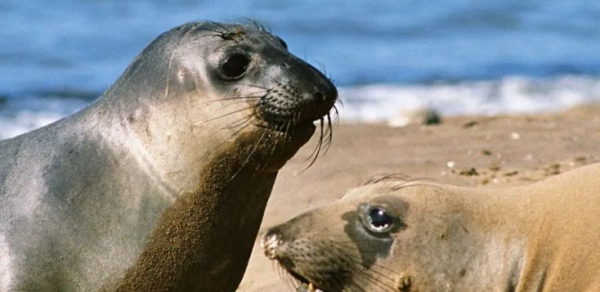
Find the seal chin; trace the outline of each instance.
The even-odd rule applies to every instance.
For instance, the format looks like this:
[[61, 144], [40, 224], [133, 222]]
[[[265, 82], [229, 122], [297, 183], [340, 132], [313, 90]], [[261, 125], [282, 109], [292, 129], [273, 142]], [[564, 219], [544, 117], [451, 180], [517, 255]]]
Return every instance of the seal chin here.
[[316, 283], [310, 281], [302, 276], [291, 270], [290, 270], [284, 266], [285, 271], [295, 280], [299, 283], [298, 287], [296, 288], [296, 292], [340, 292], [338, 291], [328, 290], [324, 290], [319, 287], [319, 285], [315, 284]]
[[[296, 292], [340, 292], [343, 290], [338, 288], [339, 289], [329, 287], [325, 284], [320, 283], [317, 281], [310, 280], [296, 272], [291, 268], [284, 264], [280, 262], [278, 262], [279, 265], [285, 273], [279, 275], [283, 275], [287, 274], [290, 278], [292, 283], [295, 283], [296, 288]], [[335, 284], [332, 286], [336, 286]]]
[[265, 256], [271, 260], [276, 260], [279, 265], [297, 284], [296, 292], [340, 292], [335, 289], [323, 288], [328, 285], [320, 285], [317, 281], [309, 280], [309, 276], [303, 276], [300, 271], [296, 271], [294, 268], [296, 265], [293, 259], [285, 256], [285, 251], [289, 246], [284, 237], [286, 237], [275, 230], [266, 233], [262, 238], [261, 243]]
[[294, 145], [299, 143], [302, 145], [309, 141], [312, 136], [316, 131], [316, 127], [314, 123], [309, 121], [307, 121], [295, 125], [285, 126], [282, 127], [268, 123], [262, 123], [257, 126], [263, 128], [266, 130], [285, 139], [290, 141]]

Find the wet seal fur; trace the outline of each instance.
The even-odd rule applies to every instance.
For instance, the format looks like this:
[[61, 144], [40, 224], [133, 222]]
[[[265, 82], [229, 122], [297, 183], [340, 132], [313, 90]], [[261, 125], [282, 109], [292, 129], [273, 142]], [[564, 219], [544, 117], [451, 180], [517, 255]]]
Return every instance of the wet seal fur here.
[[322, 291], [326, 292], [353, 291], [436, 291], [600, 291], [600, 190], [600, 163], [577, 169], [530, 185], [508, 188], [470, 188], [422, 182], [412, 182], [390, 177], [377, 178], [364, 186], [350, 190], [344, 198], [329, 205], [306, 212], [285, 223], [267, 230], [262, 241], [265, 254], [277, 262], [299, 284], [298, 291]]
[[242, 278], [277, 172], [315, 132], [314, 120], [321, 120], [321, 140], [327, 140], [329, 113], [337, 98], [336, 87], [321, 72], [288, 52], [284, 41], [259, 27], [209, 22], [183, 24], [159, 36], [134, 60], [117, 82], [93, 104], [72, 116], [24, 135], [0, 142], [0, 291], [234, 291]]

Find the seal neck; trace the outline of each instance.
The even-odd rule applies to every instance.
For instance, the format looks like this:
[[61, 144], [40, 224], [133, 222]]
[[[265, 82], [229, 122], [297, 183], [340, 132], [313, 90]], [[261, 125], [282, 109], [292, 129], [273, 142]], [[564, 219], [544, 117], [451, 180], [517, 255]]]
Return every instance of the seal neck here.
[[[412, 287], [420, 291], [447, 291], [450, 282], [454, 291], [514, 291], [518, 284], [523, 270], [527, 248], [526, 236], [522, 234], [517, 224], [512, 224], [513, 220], [519, 220], [521, 210], [515, 210], [506, 198], [498, 194], [485, 190], [448, 186], [444, 186], [427, 200], [427, 207], [417, 212], [424, 215], [414, 220], [422, 221], [419, 236], [424, 238], [409, 250], [413, 251], [404, 256], [408, 262], [414, 261], [413, 268], [406, 271], [412, 280]], [[424, 250], [420, 244], [429, 247]]]
[[118, 291], [235, 291], [241, 280], [247, 264], [277, 172], [271, 168], [260, 171], [265, 165], [265, 157], [282, 159], [281, 166], [289, 159], [302, 144], [292, 139], [276, 143], [272, 140], [278, 135], [265, 135], [262, 140], [268, 147], [256, 144], [262, 134], [256, 131], [239, 136], [233, 145], [219, 154], [202, 170], [199, 187], [193, 192], [185, 193], [179, 196], [172, 206], [162, 213], [141, 255], [134, 266], [128, 271]]

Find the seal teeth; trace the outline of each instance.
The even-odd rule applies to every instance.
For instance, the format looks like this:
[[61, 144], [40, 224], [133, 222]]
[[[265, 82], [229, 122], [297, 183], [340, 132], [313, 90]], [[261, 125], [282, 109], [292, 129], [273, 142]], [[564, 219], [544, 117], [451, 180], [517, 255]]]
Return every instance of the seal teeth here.
[[309, 283], [308, 288], [309, 291], [314, 292], [322, 292], [322, 290], [315, 287], [316, 286], [312, 283]]
[[307, 283], [309, 284], [304, 283], [298, 287], [296, 291], [299, 292], [322, 292], [324, 291], [318, 288], [312, 283]]

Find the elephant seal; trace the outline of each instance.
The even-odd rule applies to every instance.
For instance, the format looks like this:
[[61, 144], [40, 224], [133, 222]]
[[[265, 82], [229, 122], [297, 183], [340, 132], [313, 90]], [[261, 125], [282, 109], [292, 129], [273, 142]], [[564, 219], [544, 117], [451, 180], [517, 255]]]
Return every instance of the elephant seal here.
[[302, 214], [285, 223], [267, 230], [261, 242], [266, 256], [277, 261], [299, 285], [298, 291], [319, 291], [328, 292], [351, 291], [548, 291], [600, 291], [600, 179], [600, 164], [583, 167], [537, 183], [520, 187], [487, 189], [462, 187], [423, 182], [411, 182], [391, 177], [373, 180], [370, 184], [349, 191], [342, 199], [331, 204]]
[[337, 90], [330, 80], [315, 68], [289, 53], [283, 40], [259, 27], [211, 22], [198, 22], [181, 25], [159, 36], [136, 57], [123, 74], [96, 102], [76, 114], [45, 127], [0, 143], [0, 291], [234, 291], [242, 278], [277, 172], [315, 132], [314, 120], [328, 121], [337, 98]]

